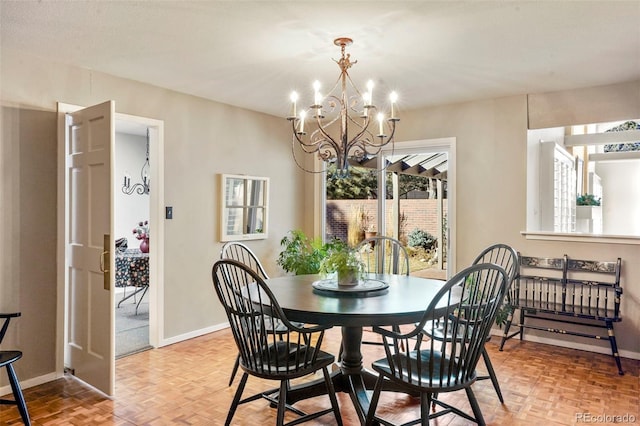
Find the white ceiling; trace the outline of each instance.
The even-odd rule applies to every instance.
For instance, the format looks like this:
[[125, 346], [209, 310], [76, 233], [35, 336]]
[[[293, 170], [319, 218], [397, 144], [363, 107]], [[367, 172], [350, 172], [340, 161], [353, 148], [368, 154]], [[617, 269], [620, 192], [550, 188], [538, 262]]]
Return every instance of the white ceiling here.
[[640, 1], [306, 1], [0, 1], [1, 49], [17, 49], [38, 56], [278, 116], [287, 116], [290, 91], [295, 88], [305, 97], [314, 79], [319, 79], [328, 88], [337, 80], [339, 69], [332, 59], [339, 59], [339, 50], [332, 42], [343, 35], [355, 39], [348, 51], [358, 63], [349, 70], [354, 82], [363, 90], [366, 79], [375, 79], [377, 95], [397, 90], [400, 111], [418, 107], [519, 94], [543, 92], [628, 81], [640, 78]]

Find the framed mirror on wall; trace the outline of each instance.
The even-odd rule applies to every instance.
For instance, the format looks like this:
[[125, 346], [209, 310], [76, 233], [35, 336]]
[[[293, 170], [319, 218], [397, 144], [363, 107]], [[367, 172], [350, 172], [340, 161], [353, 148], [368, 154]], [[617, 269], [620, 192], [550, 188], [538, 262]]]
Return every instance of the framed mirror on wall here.
[[229, 241], [260, 239], [266, 239], [268, 235], [268, 194], [269, 178], [242, 175], [220, 174], [221, 188], [221, 222], [220, 241], [224, 242]]

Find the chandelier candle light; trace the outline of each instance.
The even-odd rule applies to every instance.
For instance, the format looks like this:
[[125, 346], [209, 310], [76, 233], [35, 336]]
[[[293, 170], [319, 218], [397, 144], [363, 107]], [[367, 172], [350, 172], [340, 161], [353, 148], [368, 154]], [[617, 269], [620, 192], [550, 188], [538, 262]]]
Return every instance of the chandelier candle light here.
[[[350, 38], [337, 38], [333, 43], [341, 48], [341, 59], [335, 60], [341, 71], [340, 76], [334, 87], [324, 96], [320, 93], [321, 85], [318, 80], [313, 83], [314, 97], [313, 104], [306, 110], [297, 111], [298, 94], [294, 91], [291, 95], [291, 111], [287, 119], [291, 122], [293, 131], [292, 150], [297, 142], [305, 153], [317, 153], [320, 159], [326, 162], [336, 162], [338, 177], [348, 177], [349, 159], [359, 161], [377, 155], [384, 146], [393, 141], [397, 122], [396, 109], [397, 95], [394, 91], [389, 95], [390, 107], [389, 119], [373, 104], [373, 81], [369, 80], [366, 86], [368, 91], [363, 94], [356, 87], [348, 73], [349, 68], [358, 61], [350, 61], [350, 54], [345, 53], [345, 48], [353, 43]], [[373, 134], [369, 126], [376, 117], [378, 122], [377, 134]], [[354, 135], [350, 137], [348, 131], [352, 124], [356, 130]], [[309, 123], [305, 124], [308, 113], [313, 117]], [[308, 137], [305, 126], [313, 127]], [[294, 153], [294, 160], [298, 164]]]

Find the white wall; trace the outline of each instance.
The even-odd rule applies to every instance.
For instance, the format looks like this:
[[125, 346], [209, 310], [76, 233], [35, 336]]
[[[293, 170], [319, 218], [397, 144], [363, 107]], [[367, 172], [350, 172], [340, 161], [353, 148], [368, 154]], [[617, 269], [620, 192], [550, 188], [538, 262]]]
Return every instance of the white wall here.
[[[620, 114], [629, 117], [639, 116], [640, 99], [637, 81], [617, 87], [591, 88], [585, 91], [589, 96], [582, 96], [573, 91], [566, 98], [559, 94], [554, 98], [565, 99], [561, 103], [538, 99], [532, 105], [530, 96], [517, 96], [421, 109], [403, 114], [396, 141], [451, 137], [455, 137], [457, 156], [456, 240], [451, 242], [457, 254], [457, 269], [462, 268], [470, 263], [478, 252], [492, 243], [501, 242], [511, 245], [523, 254], [553, 257], [560, 257], [566, 253], [574, 258], [611, 260], [621, 256], [623, 263], [621, 282], [624, 289], [621, 304], [623, 321], [615, 326], [619, 349], [622, 355], [640, 358], [640, 262], [640, 245], [528, 239], [523, 233], [526, 229], [527, 217], [527, 133], [531, 120], [532, 109], [554, 105], [555, 110], [582, 123], [621, 119]], [[526, 331], [527, 338], [550, 341], [567, 346], [610, 353], [609, 342], [532, 331]], [[573, 123], [563, 123], [553, 115], [534, 111], [543, 127], [565, 126]], [[619, 111], [605, 111], [603, 120], [594, 119], [603, 108], [598, 93], [608, 99]], [[610, 98], [611, 92], [624, 97], [617, 104]], [[585, 103], [575, 107], [568, 99], [577, 99]]]
[[540, 165], [540, 141], [553, 141], [561, 145], [563, 144], [564, 134], [564, 129], [559, 127], [557, 128], [531, 130], [527, 132], [527, 160], [528, 164], [527, 171], [527, 185], [526, 189], [527, 197], [527, 222], [526, 229], [530, 231], [537, 231], [542, 229], [542, 219], [543, 215], [540, 209], [541, 202], [540, 183], [540, 167], [531, 167], [532, 164]]
[[[270, 239], [246, 242], [258, 254], [271, 276], [283, 273], [275, 263], [280, 248], [279, 241], [290, 229], [303, 228], [304, 211], [299, 205], [304, 193], [304, 178], [291, 159], [289, 124], [284, 118], [253, 112], [129, 80], [33, 58], [2, 48], [0, 100], [2, 104], [0, 120], [2, 140], [2, 183], [0, 195], [4, 220], [0, 224], [0, 246], [4, 249], [0, 269], [0, 307], [24, 312], [5, 343], [23, 350], [24, 356], [17, 368], [22, 381], [53, 372], [55, 368], [56, 312], [57, 164], [56, 102], [87, 106], [114, 99], [117, 112], [164, 121], [165, 163], [165, 204], [174, 206], [174, 220], [163, 220], [165, 240], [164, 264], [160, 273], [164, 275], [164, 335], [162, 339], [179, 339], [224, 323], [226, 317], [215, 296], [211, 280], [211, 266], [219, 257], [219, 196], [218, 177], [220, 173], [256, 175], [270, 177]], [[7, 382], [2, 376], [0, 386]]]
[[[284, 119], [248, 111], [132, 81], [35, 59], [3, 49], [0, 71], [2, 182], [0, 197], [2, 204], [0, 274], [0, 307], [24, 312], [7, 341], [24, 351], [24, 359], [17, 365], [19, 377], [24, 380], [53, 371], [55, 357], [56, 289], [56, 238], [57, 146], [55, 102], [90, 105], [114, 98], [117, 111], [165, 121], [165, 203], [174, 206], [174, 220], [164, 220], [165, 250], [164, 279], [165, 338], [176, 338], [224, 322], [224, 314], [214, 297], [210, 273], [212, 262], [219, 257], [218, 220], [218, 173], [247, 174], [270, 177], [270, 239], [248, 242], [264, 263], [270, 276], [282, 273], [275, 263], [281, 237], [293, 228], [316, 229], [320, 210], [313, 196], [315, 178], [298, 170], [291, 158], [289, 126]], [[607, 110], [602, 120], [595, 119], [603, 104], [597, 96], [600, 92], [625, 98], [619, 103], [637, 109], [627, 116], [640, 117], [639, 82], [607, 90], [588, 89], [585, 96], [571, 96], [585, 103], [573, 108], [562, 102], [533, 101], [525, 95], [429, 108], [403, 113], [397, 141], [455, 137], [457, 149], [457, 237], [453, 243], [459, 269], [470, 262], [481, 249], [494, 242], [508, 243], [525, 254], [603, 259], [619, 256], [624, 260], [622, 280], [625, 292], [622, 299], [623, 322], [616, 326], [621, 354], [640, 353], [640, 313], [640, 245], [527, 240], [521, 233], [526, 227], [527, 130], [531, 123], [531, 108], [552, 104], [560, 111], [576, 113], [581, 122], [611, 121], [620, 118]], [[569, 124], [545, 117], [538, 127], [551, 127]], [[635, 92], [635, 103], [624, 99]]]
[[131, 185], [141, 182], [140, 171], [146, 158], [146, 136], [142, 136], [123, 133], [116, 133], [116, 142], [114, 172], [115, 200], [115, 230], [114, 241], [122, 237], [127, 237], [129, 248], [139, 248], [140, 242], [132, 232], [134, 227], [141, 221], [149, 220], [149, 195], [134, 192], [129, 195], [122, 193], [123, 177], [126, 172], [131, 176]]
[[603, 189], [602, 205], [603, 211], [603, 233], [615, 235], [633, 235], [640, 236], [640, 160], [627, 160], [623, 161], [617, 161], [597, 162], [595, 166], [596, 174], [600, 176]]

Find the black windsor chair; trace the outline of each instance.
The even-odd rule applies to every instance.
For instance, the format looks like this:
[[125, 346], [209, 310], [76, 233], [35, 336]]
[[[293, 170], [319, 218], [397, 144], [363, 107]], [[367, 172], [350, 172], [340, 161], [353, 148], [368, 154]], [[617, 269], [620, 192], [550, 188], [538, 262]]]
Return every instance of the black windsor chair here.
[[[238, 261], [248, 266], [252, 270], [258, 274], [261, 278], [265, 279], [269, 278], [261, 263], [253, 251], [249, 247], [242, 243], [238, 242], [226, 242], [221, 249], [220, 258], [223, 259], [230, 259]], [[239, 364], [240, 355], [237, 355], [230, 377], [228, 385], [231, 386], [236, 376]], [[272, 322], [268, 324], [269, 330], [276, 333], [279, 328], [282, 328], [281, 324], [276, 323]]]
[[[421, 418], [408, 424], [428, 425], [430, 419], [452, 412], [481, 425], [485, 424], [480, 408], [471, 386], [477, 379], [476, 368], [492, 325], [507, 288], [508, 276], [502, 267], [492, 264], [480, 264], [471, 266], [457, 274], [448, 281], [428, 306], [422, 319], [413, 330], [403, 334], [386, 328], [375, 326], [373, 330], [383, 337], [385, 357], [372, 363], [372, 367], [379, 375], [374, 388], [366, 424], [371, 425], [374, 420], [384, 425], [393, 424], [375, 415], [383, 385], [387, 380], [409, 393], [420, 394], [421, 408]], [[439, 393], [455, 391], [465, 389], [474, 417], [457, 408], [435, 399]], [[416, 347], [410, 349], [409, 340], [418, 336], [427, 327], [431, 327], [430, 334], [434, 334], [440, 318], [446, 318], [443, 324], [445, 335], [460, 336], [455, 339], [418, 339]], [[429, 408], [433, 401], [444, 408], [431, 414]], [[400, 352], [393, 352], [403, 342], [405, 349]]]
[[[224, 259], [215, 263], [212, 270], [212, 277], [217, 295], [225, 310], [240, 356], [240, 368], [244, 371], [224, 425], [229, 425], [239, 405], [264, 397], [263, 393], [241, 399], [249, 374], [260, 378], [280, 381], [278, 396], [274, 403], [277, 403], [277, 426], [284, 425], [285, 410], [290, 410], [301, 416], [286, 424], [291, 425], [301, 423], [333, 412], [338, 424], [343, 425], [335, 392], [328, 368], [336, 359], [333, 355], [320, 350], [325, 330], [331, 326], [298, 326], [288, 320], [263, 278], [249, 267], [238, 261]], [[314, 373], [322, 369], [328, 394], [332, 407], [308, 414], [286, 403], [288, 389], [290, 380]], [[277, 335], [267, 331], [268, 325], [274, 319], [279, 321], [285, 329]], [[308, 342], [315, 342], [315, 346], [311, 346]]]
[[[18, 409], [23, 422], [27, 426], [31, 425], [31, 424], [24, 397], [16, 374], [13, 365], [13, 363], [19, 360], [22, 356], [22, 352], [15, 350], [0, 350], [0, 368], [5, 367], [7, 372], [14, 399], [12, 400], [0, 399], [0, 405], [16, 405]], [[0, 344], [1, 344], [7, 331], [11, 318], [15, 318], [22, 315], [19, 313], [0, 313], [0, 319], [4, 319], [4, 322], [0, 331]]]
[[[518, 273], [519, 267], [517, 252], [509, 245], [498, 243], [485, 248], [476, 258], [471, 265], [486, 263], [492, 263], [502, 267], [507, 274], [508, 281], [507, 288], [507, 294], [512, 283]], [[488, 353], [483, 347], [482, 356], [487, 369], [488, 375], [484, 376], [478, 376], [476, 380], [483, 380], [490, 379], [497, 395], [501, 403], [505, 403], [503, 397], [497, 377]], [[445, 339], [443, 323], [438, 326], [432, 328], [429, 324], [423, 334], [429, 337], [441, 341]], [[448, 333], [446, 339], [451, 339], [452, 334]], [[491, 338], [490, 333], [487, 337], [488, 342]]]
[[[409, 275], [410, 270], [408, 253], [400, 241], [391, 237], [383, 236], [374, 236], [366, 239], [360, 242], [356, 248], [360, 254], [365, 266], [365, 272], [369, 273], [388, 274]], [[370, 341], [364, 340], [361, 344], [376, 345], [382, 345], [382, 341]], [[399, 325], [394, 329], [399, 332]]]

